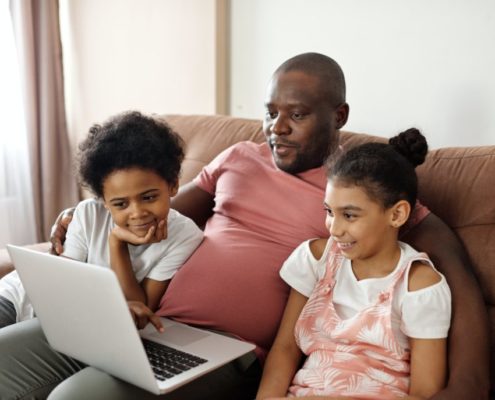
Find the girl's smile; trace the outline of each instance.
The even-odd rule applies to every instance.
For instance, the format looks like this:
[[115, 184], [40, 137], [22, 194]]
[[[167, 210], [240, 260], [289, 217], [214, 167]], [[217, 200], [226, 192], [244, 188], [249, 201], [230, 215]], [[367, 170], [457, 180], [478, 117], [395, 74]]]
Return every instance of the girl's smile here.
[[397, 254], [398, 246], [397, 242], [398, 228], [394, 220], [394, 207], [386, 209], [376, 201], [370, 198], [365, 190], [361, 187], [353, 185], [344, 185], [336, 179], [328, 181], [325, 197], [325, 209], [327, 210], [326, 225], [332, 238], [336, 243], [343, 255], [352, 261], [353, 267], [357, 269], [365, 262], [367, 266], [365, 274], [370, 276], [387, 274], [388, 269], [395, 267], [387, 262], [391, 256]]

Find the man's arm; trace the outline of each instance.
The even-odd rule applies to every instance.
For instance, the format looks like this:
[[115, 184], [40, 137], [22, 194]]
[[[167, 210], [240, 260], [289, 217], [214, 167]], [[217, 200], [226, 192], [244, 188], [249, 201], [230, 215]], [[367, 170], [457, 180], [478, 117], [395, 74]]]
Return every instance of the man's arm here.
[[430, 214], [417, 226], [409, 231], [402, 239], [418, 250], [426, 252], [430, 257], [435, 265], [445, 276], [449, 284], [452, 294], [452, 320], [448, 343], [449, 374], [447, 387], [431, 399], [438, 400], [488, 399], [489, 393], [489, 334], [487, 314], [481, 291], [470, 268], [470, 263], [467, 255], [462, 245], [450, 228], [435, 215]]
[[63, 244], [65, 241], [68, 227], [72, 219], [75, 207], [71, 207], [62, 211], [58, 216], [53, 225], [51, 229], [50, 236], [50, 242], [51, 244], [50, 253], [56, 255], [60, 255], [63, 251]]
[[213, 214], [214, 200], [214, 196], [203, 190], [192, 182], [190, 182], [180, 187], [177, 195], [171, 200], [171, 207], [173, 208], [182, 214], [190, 218], [200, 227], [204, 226], [206, 222]]

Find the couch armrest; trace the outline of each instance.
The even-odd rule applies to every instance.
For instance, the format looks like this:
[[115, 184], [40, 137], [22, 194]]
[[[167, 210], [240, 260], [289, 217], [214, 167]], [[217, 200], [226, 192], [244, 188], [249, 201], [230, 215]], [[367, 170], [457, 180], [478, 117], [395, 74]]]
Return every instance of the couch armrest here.
[[[15, 269], [8, 254], [7, 249], [0, 249], [0, 278]], [[28, 248], [42, 252], [47, 252], [50, 248], [50, 242], [45, 242], [41, 243], [23, 246]]]

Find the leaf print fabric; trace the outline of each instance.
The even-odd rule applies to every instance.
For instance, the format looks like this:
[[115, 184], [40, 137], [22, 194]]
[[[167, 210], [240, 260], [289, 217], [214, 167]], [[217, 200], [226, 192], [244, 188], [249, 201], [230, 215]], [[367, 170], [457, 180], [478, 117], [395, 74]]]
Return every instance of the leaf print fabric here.
[[409, 388], [409, 366], [410, 352], [401, 346], [394, 336], [391, 324], [392, 302], [395, 286], [413, 259], [404, 260], [403, 264], [395, 269], [392, 283], [388, 289], [380, 294], [373, 305], [364, 309], [349, 319], [341, 319], [335, 310], [332, 299], [336, 272], [344, 260], [335, 243], [331, 243], [330, 253], [327, 261], [325, 275], [317, 284], [301, 313], [295, 328], [295, 337], [298, 345], [307, 357], [303, 366], [296, 374], [289, 389], [289, 396], [322, 395], [344, 395], [362, 399], [389, 399], [407, 395]]

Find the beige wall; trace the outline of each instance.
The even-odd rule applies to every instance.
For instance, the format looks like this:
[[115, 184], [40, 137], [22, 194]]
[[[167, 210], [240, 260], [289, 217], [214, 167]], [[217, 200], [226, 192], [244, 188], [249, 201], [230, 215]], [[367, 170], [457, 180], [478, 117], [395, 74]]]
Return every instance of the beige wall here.
[[261, 118], [264, 112], [263, 102], [266, 85], [274, 69], [286, 59], [301, 52], [318, 51], [335, 58], [342, 66], [346, 75], [351, 113], [346, 128], [388, 136], [411, 126], [416, 126], [422, 129], [433, 147], [495, 144], [495, 0], [411, 0], [407, 1], [387, 0], [232, 0], [232, 50], [231, 113], [236, 116]]
[[209, 0], [60, 0], [65, 67], [66, 97], [69, 129], [73, 145], [85, 135], [90, 125], [103, 120], [115, 113], [134, 108], [147, 113], [189, 113], [212, 114], [218, 111], [218, 85], [216, 73], [218, 50], [216, 46], [216, 17], [218, 1]]
[[62, 11], [69, 129], [73, 139], [84, 135], [89, 125], [126, 108], [158, 113], [195, 113], [208, 114], [229, 112], [239, 117], [262, 118], [265, 87], [273, 70], [285, 59], [301, 52], [318, 51], [334, 57], [342, 66], [346, 74], [351, 112], [346, 129], [388, 136], [413, 125], [422, 129], [433, 147], [494, 144], [495, 126], [495, 54], [491, 40], [495, 35], [495, 1], [479, 0], [475, 3], [463, 0], [425, 0], [407, 1], [385, 0], [307, 0], [60, 0]]

